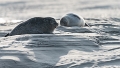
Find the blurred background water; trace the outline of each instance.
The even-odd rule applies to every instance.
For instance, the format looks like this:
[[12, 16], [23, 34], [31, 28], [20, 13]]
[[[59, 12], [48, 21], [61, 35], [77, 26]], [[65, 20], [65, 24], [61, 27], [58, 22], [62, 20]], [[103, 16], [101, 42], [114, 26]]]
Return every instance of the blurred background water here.
[[[94, 68], [98, 65], [98, 68], [120, 68], [120, 64], [119, 66], [120, 60], [120, 18], [120, 0], [69, 0], [0, 0], [0, 49], [1, 47], [0, 54], [0, 68], [37, 68], [41, 67], [44, 68], [48, 68], [47, 66], [49, 66], [49, 68], [51, 68], [55, 65], [59, 66], [61, 67], [54, 67], [55, 68], [66, 68], [71, 66], [71, 68]], [[54, 18], [59, 19], [66, 13], [75, 13], [85, 18], [85, 22], [89, 24], [92, 27], [59, 27], [55, 29], [56, 34], [44, 35], [24, 35], [8, 37], [3, 37], [12, 30], [15, 26], [19, 24], [21, 20], [25, 20], [35, 16], [44, 17], [49, 16]], [[35, 61], [33, 60], [37, 60], [37, 64]], [[12, 59], [11, 61], [8, 59]]]
[[26, 19], [37, 16], [43, 17], [50, 16], [57, 18], [59, 18], [63, 15], [67, 13], [72, 13], [70, 12], [77, 13], [79, 15], [83, 16], [85, 18], [112, 18], [110, 17], [115, 18], [119, 18], [120, 16], [120, 0], [103, 0], [105, 1], [101, 0], [0, 0], [0, 18], [6, 18], [21, 19], [23, 19], [21, 20]]

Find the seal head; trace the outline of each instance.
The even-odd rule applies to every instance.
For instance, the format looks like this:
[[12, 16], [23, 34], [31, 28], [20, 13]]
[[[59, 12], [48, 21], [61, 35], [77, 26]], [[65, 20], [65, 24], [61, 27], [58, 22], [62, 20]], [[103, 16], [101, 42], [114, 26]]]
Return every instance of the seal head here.
[[76, 26], [80, 26], [81, 27], [85, 25], [85, 22], [83, 18], [77, 15], [72, 13], [69, 13], [65, 15], [61, 18], [60, 23], [61, 26], [69, 26], [67, 27]]

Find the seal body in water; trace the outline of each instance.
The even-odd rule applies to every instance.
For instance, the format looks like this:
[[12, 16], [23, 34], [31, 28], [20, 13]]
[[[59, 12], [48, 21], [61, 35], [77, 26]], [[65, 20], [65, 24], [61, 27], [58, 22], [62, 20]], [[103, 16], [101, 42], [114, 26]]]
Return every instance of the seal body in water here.
[[83, 18], [78, 16], [78, 15], [71, 13], [69, 13], [65, 15], [60, 19], [60, 25], [63, 26], [69, 26], [67, 27], [76, 26], [80, 26], [81, 27], [85, 25], [85, 22]]
[[45, 18], [41, 17], [36, 17], [32, 18], [22, 23], [17, 26], [9, 33], [4, 37], [9, 36], [15, 35], [28, 34], [49, 34], [53, 33], [54, 29], [58, 26], [58, 24], [55, 20], [54, 18], [50, 17], [43, 17]]

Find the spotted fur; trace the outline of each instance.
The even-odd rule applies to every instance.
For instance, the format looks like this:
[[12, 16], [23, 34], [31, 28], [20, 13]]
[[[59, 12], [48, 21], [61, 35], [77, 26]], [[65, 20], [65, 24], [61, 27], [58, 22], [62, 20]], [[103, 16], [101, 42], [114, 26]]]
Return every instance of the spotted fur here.
[[58, 26], [58, 24], [55, 20], [54, 18], [50, 17], [44, 17], [46, 18], [40, 17], [36, 17], [32, 18], [20, 24], [14, 28], [11, 32], [6, 35], [7, 36], [17, 35], [26, 34], [49, 34], [53, 33], [54, 29]]

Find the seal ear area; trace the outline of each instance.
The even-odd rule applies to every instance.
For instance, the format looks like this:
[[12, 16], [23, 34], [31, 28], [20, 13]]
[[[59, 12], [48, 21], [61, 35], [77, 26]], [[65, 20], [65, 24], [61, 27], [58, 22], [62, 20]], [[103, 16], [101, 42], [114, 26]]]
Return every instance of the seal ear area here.
[[7, 33], [4, 37], [10, 36], [9, 35], [9, 33]]

